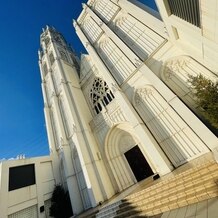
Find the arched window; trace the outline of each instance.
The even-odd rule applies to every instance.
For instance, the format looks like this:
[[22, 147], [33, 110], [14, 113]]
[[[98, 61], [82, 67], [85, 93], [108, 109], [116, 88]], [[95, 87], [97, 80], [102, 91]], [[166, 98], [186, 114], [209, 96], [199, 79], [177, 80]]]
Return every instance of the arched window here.
[[104, 81], [100, 78], [96, 78], [93, 83], [92, 88], [90, 92], [91, 101], [95, 110], [96, 114], [100, 113], [101, 112], [103, 107], [107, 106], [114, 98], [114, 96], [110, 89], [109, 88], [106, 82]]

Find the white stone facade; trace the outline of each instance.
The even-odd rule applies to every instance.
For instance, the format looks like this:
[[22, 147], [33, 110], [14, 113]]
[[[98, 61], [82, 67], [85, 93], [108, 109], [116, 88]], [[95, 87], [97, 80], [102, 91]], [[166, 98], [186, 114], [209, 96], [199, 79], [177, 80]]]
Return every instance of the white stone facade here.
[[[74, 214], [78, 214], [87, 209], [95, 206], [134, 184], [142, 179], [157, 173], [161, 176], [171, 171], [175, 168], [201, 155], [211, 151], [218, 146], [218, 139], [211, 131], [198, 117], [202, 118], [200, 110], [190, 91], [190, 85], [187, 80], [189, 74], [194, 75], [202, 74], [213, 80], [217, 80], [217, 62], [218, 50], [216, 38], [216, 30], [211, 28], [208, 23], [213, 17], [214, 7], [206, 7], [204, 1], [198, 6], [202, 24], [198, 27], [170, 13], [170, 7], [167, 1], [156, 1], [161, 15], [133, 0], [89, 0], [87, 4], [83, 4], [83, 10], [74, 25], [76, 32], [88, 53], [82, 55], [79, 62], [63, 38], [54, 28], [46, 27], [41, 36], [41, 44], [42, 50], [39, 54], [43, 94], [45, 106], [45, 116], [51, 154], [55, 164], [60, 168], [62, 182], [69, 191]], [[142, 168], [139, 172], [133, 167]]]

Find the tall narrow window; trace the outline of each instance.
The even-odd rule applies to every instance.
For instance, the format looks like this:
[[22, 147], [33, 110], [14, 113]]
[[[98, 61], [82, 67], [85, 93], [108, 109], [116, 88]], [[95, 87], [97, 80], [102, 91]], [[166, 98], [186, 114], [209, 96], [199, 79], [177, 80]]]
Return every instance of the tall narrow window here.
[[48, 72], [47, 64], [45, 63], [44, 62], [43, 68], [44, 76], [46, 76]]
[[103, 32], [99, 25], [90, 17], [86, 18], [83, 22], [81, 26], [83, 31], [84, 31], [85, 34], [91, 42], [92, 43], [96, 42], [102, 34]]
[[69, 137], [72, 133], [72, 128], [70, 128], [71, 124], [70, 126], [70, 120], [67, 113], [67, 109], [65, 104], [63, 103], [65, 103], [62, 97], [59, 102], [61, 114], [65, 130], [67, 137]]
[[54, 112], [51, 110], [50, 114], [51, 118], [52, 131], [53, 133], [54, 141], [56, 149], [58, 149], [59, 145], [59, 135], [57, 127], [57, 124], [54, 116]]
[[126, 54], [110, 39], [105, 39], [100, 42], [99, 48], [99, 52], [103, 60], [118, 83], [119, 84], [121, 84], [135, 71], [136, 67], [128, 58]]
[[46, 46], [49, 46], [47, 45], [51, 42], [50, 41], [49, 37], [46, 37], [44, 41], [45, 41]]
[[54, 57], [53, 53], [50, 53], [49, 56], [50, 61], [51, 65], [52, 66], [55, 60]]
[[164, 38], [163, 38], [147, 26], [142, 23], [130, 15], [126, 15], [117, 19], [115, 23], [115, 31], [118, 35], [142, 60], [144, 60], [151, 54], [164, 42]]
[[63, 51], [59, 50], [61, 51], [59, 51], [61, 59], [65, 60], [63, 61], [68, 61], [67, 54]]
[[200, 18], [199, 1], [200, 0], [168, 0], [169, 6], [172, 14], [179, 17], [184, 20], [198, 27], [202, 26], [201, 25]]
[[114, 98], [114, 96], [110, 89], [109, 88], [106, 82], [104, 81], [100, 78], [96, 78], [94, 81], [93, 86], [90, 92], [90, 95], [93, 106], [96, 113], [97, 114], [101, 112], [103, 107], [107, 106]]

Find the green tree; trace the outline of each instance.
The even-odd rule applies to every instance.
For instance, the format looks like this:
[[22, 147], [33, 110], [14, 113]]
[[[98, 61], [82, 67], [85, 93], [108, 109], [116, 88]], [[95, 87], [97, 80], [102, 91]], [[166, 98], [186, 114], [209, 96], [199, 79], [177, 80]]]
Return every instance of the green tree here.
[[200, 107], [202, 111], [202, 115], [204, 116], [206, 120], [208, 120], [211, 125], [217, 129], [218, 127], [218, 81], [214, 82], [209, 79], [205, 78], [202, 74], [195, 76], [189, 75], [189, 82], [191, 83], [193, 91], [193, 94], [196, 98], [197, 103]]
[[65, 191], [61, 185], [56, 185], [53, 192], [51, 200], [50, 214], [49, 215], [55, 218], [68, 218], [72, 216], [73, 214], [71, 205], [70, 200], [69, 193]]

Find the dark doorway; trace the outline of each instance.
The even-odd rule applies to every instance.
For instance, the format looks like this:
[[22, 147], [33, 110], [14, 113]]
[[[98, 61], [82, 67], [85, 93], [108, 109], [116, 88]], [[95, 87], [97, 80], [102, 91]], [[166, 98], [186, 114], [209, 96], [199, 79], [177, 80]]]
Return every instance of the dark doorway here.
[[146, 160], [144, 156], [138, 146], [135, 146], [124, 154], [138, 182], [154, 174], [152, 170]]

